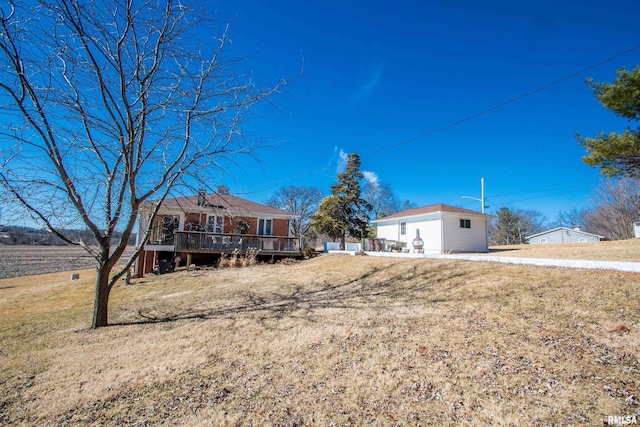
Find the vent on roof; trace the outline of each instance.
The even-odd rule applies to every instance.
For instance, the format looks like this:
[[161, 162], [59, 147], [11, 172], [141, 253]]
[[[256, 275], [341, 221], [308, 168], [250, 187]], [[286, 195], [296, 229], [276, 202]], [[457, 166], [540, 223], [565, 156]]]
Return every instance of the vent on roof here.
[[219, 186], [218, 189], [218, 194], [223, 195], [229, 195], [229, 191], [230, 191], [228, 187], [224, 186]]

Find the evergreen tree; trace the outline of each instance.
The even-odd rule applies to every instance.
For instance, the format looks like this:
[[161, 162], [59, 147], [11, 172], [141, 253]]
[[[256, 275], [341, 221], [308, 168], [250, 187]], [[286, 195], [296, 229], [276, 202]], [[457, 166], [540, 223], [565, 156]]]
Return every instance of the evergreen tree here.
[[[629, 127], [621, 134], [613, 132], [607, 133], [601, 132], [593, 138], [584, 138], [578, 135], [579, 142], [587, 150], [588, 155], [583, 157], [584, 162], [588, 165], [601, 168], [601, 173], [606, 176], [640, 178], [640, 134], [638, 130]], [[617, 76], [613, 84], [588, 81], [589, 86], [594, 90], [594, 94], [604, 107], [610, 110], [619, 116], [636, 123], [640, 120], [640, 66], [636, 66], [632, 71], [627, 71], [624, 67], [616, 72]]]
[[326, 198], [321, 202], [317, 213], [312, 219], [312, 227], [318, 234], [326, 234], [333, 238], [341, 237], [341, 248], [345, 248], [346, 239], [347, 235], [359, 239], [366, 237], [370, 231], [368, 219], [371, 206], [361, 196], [361, 188], [360, 183], [364, 176], [360, 170], [361, 160], [356, 152], [348, 155], [347, 167], [343, 173], [338, 174], [338, 183], [332, 186], [332, 195]]
[[344, 230], [346, 229], [346, 220], [343, 216], [343, 211], [340, 205], [340, 200], [335, 196], [331, 195], [323, 199], [319, 205], [317, 212], [311, 219], [311, 226], [314, 231], [319, 234], [323, 234], [335, 240], [335, 239], [343, 237]]
[[524, 243], [521, 230], [521, 219], [519, 215], [508, 208], [504, 207], [498, 210], [496, 214], [497, 219], [490, 227], [490, 244], [495, 245], [507, 245]]

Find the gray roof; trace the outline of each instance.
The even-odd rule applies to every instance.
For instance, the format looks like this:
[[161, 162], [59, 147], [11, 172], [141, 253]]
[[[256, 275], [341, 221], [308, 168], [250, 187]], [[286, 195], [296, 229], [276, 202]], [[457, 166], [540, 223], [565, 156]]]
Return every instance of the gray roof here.
[[603, 239], [605, 236], [595, 234], [583, 231], [579, 229], [563, 227], [556, 227], [556, 228], [548, 230], [528, 236], [525, 236], [525, 239], [529, 239], [547, 234], [560, 230], [562, 230], [571, 231], [575, 233], [579, 233], [596, 237]]

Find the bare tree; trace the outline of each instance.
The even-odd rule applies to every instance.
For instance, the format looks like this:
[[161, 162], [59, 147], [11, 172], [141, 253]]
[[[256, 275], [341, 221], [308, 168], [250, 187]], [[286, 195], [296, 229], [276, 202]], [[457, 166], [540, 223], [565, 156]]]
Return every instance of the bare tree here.
[[417, 203], [411, 201], [407, 199], [402, 204], [401, 211], [404, 211], [416, 208], [418, 207]]
[[520, 219], [520, 231], [524, 240], [524, 237], [528, 236], [544, 231], [547, 223], [547, 217], [542, 213], [536, 210], [532, 209], [517, 209], [515, 212]]
[[558, 213], [558, 217], [554, 224], [555, 227], [562, 227], [573, 228], [577, 227], [585, 231], [589, 231], [589, 230], [586, 224], [586, 218], [589, 211], [588, 209], [581, 209], [573, 208], [567, 211], [561, 211]]
[[[115, 283], [129, 270], [141, 247], [121, 267], [115, 268], [131, 236], [141, 202], [154, 199], [156, 209], [173, 188], [188, 180], [189, 174], [203, 177], [231, 156], [252, 153], [254, 146], [240, 138], [239, 124], [247, 110], [279, 89], [284, 82], [277, 82], [268, 89], [256, 88], [250, 75], [238, 73], [238, 59], [226, 57], [228, 38], [226, 26], [217, 29], [213, 20], [206, 20], [206, 11], [189, 9], [184, 3], [170, 0], [147, 1], [123, 0], [42, 0], [35, 2], [9, 1], [0, 5], [0, 107], [4, 113], [1, 123], [0, 179], [3, 201], [20, 205], [35, 222], [68, 243], [81, 246], [94, 256], [97, 267], [92, 328], [108, 325], [108, 296]], [[75, 224], [88, 229], [98, 243], [93, 247], [64, 233]], [[115, 231], [121, 231], [121, 237], [112, 244]]]
[[589, 232], [602, 235], [612, 240], [630, 239], [634, 237], [633, 223], [640, 220], [640, 180], [628, 178], [617, 180], [603, 180], [592, 198], [593, 208], [585, 214], [585, 224]]
[[371, 212], [374, 220], [386, 216], [391, 215], [400, 211], [400, 203], [394, 194], [390, 185], [385, 183], [373, 182], [367, 182], [363, 185], [362, 194], [362, 198], [369, 203], [372, 208]]
[[292, 232], [295, 236], [302, 237], [307, 241], [315, 240], [315, 234], [311, 228], [310, 224], [311, 218], [315, 213], [322, 198], [322, 192], [319, 188], [313, 187], [308, 187], [286, 186], [276, 191], [266, 203], [267, 205], [293, 213], [301, 217], [291, 221]]

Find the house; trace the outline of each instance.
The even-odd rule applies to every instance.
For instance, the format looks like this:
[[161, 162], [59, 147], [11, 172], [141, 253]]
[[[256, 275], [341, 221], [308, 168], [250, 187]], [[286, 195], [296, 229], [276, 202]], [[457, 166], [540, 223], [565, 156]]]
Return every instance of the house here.
[[[135, 272], [139, 277], [159, 266], [161, 270], [178, 258], [189, 266], [194, 259], [210, 262], [228, 253], [254, 251], [260, 256], [281, 257], [300, 256], [302, 249], [301, 238], [292, 236], [290, 222], [299, 216], [294, 214], [232, 195], [227, 187], [221, 186], [215, 194], [207, 194], [202, 190], [195, 196], [165, 199], [159, 207], [153, 202], [147, 202], [140, 207], [138, 239], [143, 238], [149, 230], [143, 249], [136, 262]], [[157, 207], [157, 214], [153, 214]]]
[[543, 244], [566, 243], [598, 242], [605, 237], [583, 231], [581, 231], [579, 227], [574, 228], [558, 227], [553, 229], [525, 237], [528, 241], [529, 244]]
[[[492, 217], [483, 213], [444, 204], [438, 204], [412, 209], [372, 221], [377, 227], [377, 239], [385, 239], [388, 247], [390, 242], [396, 242], [395, 246], [405, 246], [405, 250], [437, 253], [458, 252], [488, 252], [488, 244], [487, 223]], [[423, 240], [423, 247], [415, 250], [412, 243], [417, 235]]]

